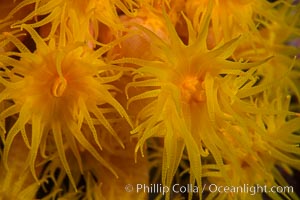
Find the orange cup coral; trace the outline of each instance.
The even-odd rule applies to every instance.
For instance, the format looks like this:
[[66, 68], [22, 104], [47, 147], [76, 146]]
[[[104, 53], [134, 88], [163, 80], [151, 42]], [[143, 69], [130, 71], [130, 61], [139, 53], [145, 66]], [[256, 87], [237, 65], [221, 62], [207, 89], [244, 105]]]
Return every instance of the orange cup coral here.
[[[0, 20], [0, 125], [1, 129], [0, 198], [39, 199], [171, 199], [178, 198], [191, 199], [195, 197], [202, 199], [264, 199], [265, 195], [273, 199], [299, 199], [295, 191], [279, 190], [272, 192], [270, 188], [285, 188], [290, 184], [287, 177], [293, 177], [293, 171], [300, 170], [300, 98], [299, 47], [293, 45], [300, 36], [299, 4], [291, 0], [270, 1], [266, 0], [223, 1], [213, 0], [198, 1], [188, 0], [108, 0], [91, 0], [85, 1], [73, 0], [21, 0], [7, 4], [0, 3], [1, 9], [5, 11]], [[266, 190], [253, 192], [235, 190], [242, 187], [266, 186]], [[177, 186], [185, 184], [187, 188], [178, 190]], [[17, 186], [8, 191], [15, 179]], [[25, 166], [22, 172], [17, 171], [20, 165]]]

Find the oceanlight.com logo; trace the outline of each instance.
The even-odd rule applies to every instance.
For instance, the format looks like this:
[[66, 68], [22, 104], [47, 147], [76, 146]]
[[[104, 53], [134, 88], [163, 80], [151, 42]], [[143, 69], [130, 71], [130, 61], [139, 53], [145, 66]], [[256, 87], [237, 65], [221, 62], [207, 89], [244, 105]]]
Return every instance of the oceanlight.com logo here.
[[202, 188], [200, 188], [194, 185], [190, 184], [185, 185], [175, 184], [170, 187], [159, 184], [139, 184], [133, 185], [128, 183], [125, 187], [125, 191], [128, 192], [144, 193], [153, 194], [160, 194], [160, 193], [164, 195], [170, 192], [179, 193], [201, 193], [205, 192], [216, 193], [246, 193], [250, 195], [254, 195], [258, 193], [293, 193], [294, 189], [293, 186], [273, 186], [269, 187], [265, 185], [263, 186], [258, 184], [254, 185], [245, 184], [240, 186], [226, 186], [214, 184], [204, 184]]

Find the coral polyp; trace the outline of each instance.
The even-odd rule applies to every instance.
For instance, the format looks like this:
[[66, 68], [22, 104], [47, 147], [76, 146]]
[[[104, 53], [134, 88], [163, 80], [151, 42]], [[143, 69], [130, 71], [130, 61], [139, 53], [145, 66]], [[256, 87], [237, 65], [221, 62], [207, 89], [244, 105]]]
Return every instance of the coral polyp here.
[[[235, 118], [240, 114], [230, 105], [224, 105], [219, 98], [227, 99], [233, 103], [238, 100], [231, 96], [232, 93], [238, 93], [239, 89], [244, 89], [231, 85], [226, 85], [230, 80], [234, 81], [240, 77], [227, 73], [227, 71], [234, 71], [244, 74], [243, 70], [248, 70], [259, 67], [262, 63], [250, 63], [234, 62], [227, 60], [233, 53], [237, 46], [243, 40], [240, 38], [236, 38], [220, 47], [209, 50], [207, 48], [206, 38], [208, 33], [208, 20], [211, 13], [207, 12], [202, 14], [201, 22], [203, 33], [191, 39], [187, 45], [183, 43], [172, 26], [166, 15], [165, 21], [170, 37], [170, 44], [166, 43], [146, 30], [153, 42], [153, 55], [157, 56], [158, 62], [145, 61], [136, 59], [123, 59], [124, 63], [126, 61], [141, 65], [136, 71], [135, 81], [129, 84], [130, 87], [136, 87], [145, 88], [145, 92], [130, 98], [129, 103], [150, 98], [155, 100], [153, 100], [141, 110], [138, 116], [138, 125], [133, 132], [138, 134], [140, 138], [137, 148], [142, 147], [145, 141], [152, 137], [164, 137], [164, 150], [162, 171], [163, 183], [170, 187], [175, 172], [180, 160], [171, 160], [181, 158], [183, 149], [186, 147], [190, 162], [190, 173], [197, 181], [199, 187], [201, 187], [201, 161], [199, 155], [205, 157], [212, 153], [216, 164], [221, 170], [225, 164], [222, 158], [222, 151], [230, 149], [230, 145], [222, 141], [223, 134], [219, 130], [221, 127], [228, 126], [227, 122], [232, 121], [233, 126], [241, 127], [241, 131], [247, 131], [247, 127], [243, 127], [241, 122], [233, 122], [239, 118]], [[187, 18], [189, 35], [198, 35]], [[229, 180], [224, 171], [220, 170], [227, 182]], [[230, 114], [228, 109], [233, 110]], [[268, 62], [266, 58], [263, 62]]]
[[[79, 165], [82, 165], [79, 150], [82, 147], [88, 151], [101, 162], [112, 170], [99, 154], [97, 148], [87, 141], [87, 135], [91, 134], [97, 145], [101, 150], [101, 145], [98, 139], [99, 133], [95, 131], [95, 126], [101, 125], [118, 140], [119, 144], [123, 147], [123, 144], [112, 127], [109, 121], [105, 116], [103, 110], [108, 109], [112, 112], [118, 113], [130, 123], [130, 120], [122, 106], [114, 98], [112, 92], [118, 90], [108, 82], [114, 81], [119, 77], [122, 72], [118, 71], [116, 67], [110, 66], [103, 61], [97, 52], [91, 52], [89, 48], [84, 44], [75, 44], [61, 48], [57, 47], [55, 41], [51, 40], [48, 45], [44, 42], [30, 26], [24, 25], [23, 28], [27, 30], [32, 36], [37, 47], [36, 51], [32, 53], [13, 36], [8, 34], [8, 38], [15, 42], [20, 51], [19, 53], [8, 52], [0, 58], [1, 62], [11, 66], [13, 68], [6, 68], [1, 79], [1, 83], [6, 87], [1, 93], [1, 101], [6, 100], [12, 100], [13, 104], [1, 113], [1, 118], [4, 119], [18, 113], [18, 119], [9, 131], [5, 141], [4, 155], [4, 160], [7, 160], [8, 153], [12, 142], [17, 134], [22, 133], [24, 141], [30, 149], [30, 156], [29, 163], [33, 174], [35, 174], [34, 166], [36, 157], [40, 148], [43, 155], [46, 156], [45, 147], [49, 135], [54, 138], [61, 161], [69, 176], [71, 177], [69, 164], [64, 153], [64, 143], [69, 144], [77, 160]], [[83, 132], [81, 129], [85, 123], [88, 128]], [[18, 60], [11, 58], [10, 55], [19, 56]], [[27, 131], [27, 125], [30, 125], [32, 131]]]

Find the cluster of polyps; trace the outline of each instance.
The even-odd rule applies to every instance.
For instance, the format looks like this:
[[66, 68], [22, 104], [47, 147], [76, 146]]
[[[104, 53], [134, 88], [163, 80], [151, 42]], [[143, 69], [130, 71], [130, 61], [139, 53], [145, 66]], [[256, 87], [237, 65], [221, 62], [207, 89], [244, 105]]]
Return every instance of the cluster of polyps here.
[[[300, 157], [299, 76], [299, 48], [291, 46], [300, 34], [299, 25], [299, 5], [289, 0], [282, 0], [271, 3], [266, 0], [227, 1], [209, 0], [204, 1], [186, 0], [86, 0], [19, 0], [0, 4], [0, 29], [3, 33], [0, 37], [0, 64], [1, 138], [2, 144], [0, 197], [18, 199], [50, 198], [55, 199], [61, 197], [73, 199], [144, 199], [145, 193], [126, 193], [124, 187], [128, 184], [152, 185], [156, 183], [149, 182], [149, 175], [153, 168], [157, 169], [156, 176], [161, 177], [162, 186], [171, 188], [172, 181], [185, 182], [176, 175], [189, 173], [191, 187], [197, 186], [201, 192], [203, 181], [218, 185], [287, 185], [281, 171], [292, 173], [293, 169], [300, 169]], [[219, 198], [248, 199], [248, 194], [232, 193], [210, 193], [207, 198]], [[295, 193], [267, 193], [272, 199], [297, 198]], [[202, 194], [188, 193], [190, 199], [195, 194], [202, 198]], [[45, 184], [51, 180], [52, 184]]]

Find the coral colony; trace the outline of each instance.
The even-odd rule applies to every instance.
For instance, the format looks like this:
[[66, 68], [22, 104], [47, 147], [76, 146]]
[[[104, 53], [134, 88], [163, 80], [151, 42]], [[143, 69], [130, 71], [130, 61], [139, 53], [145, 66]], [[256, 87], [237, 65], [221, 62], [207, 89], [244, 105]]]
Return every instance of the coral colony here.
[[1, 0], [0, 5], [0, 145], [0, 199], [10, 200], [55, 199], [119, 200], [144, 199], [235, 199], [239, 200], [258, 199], [300, 199], [292, 185], [294, 175], [300, 168], [300, 44], [300, 6], [297, 1], [287, 0], [268, 1], [264, 0]]

